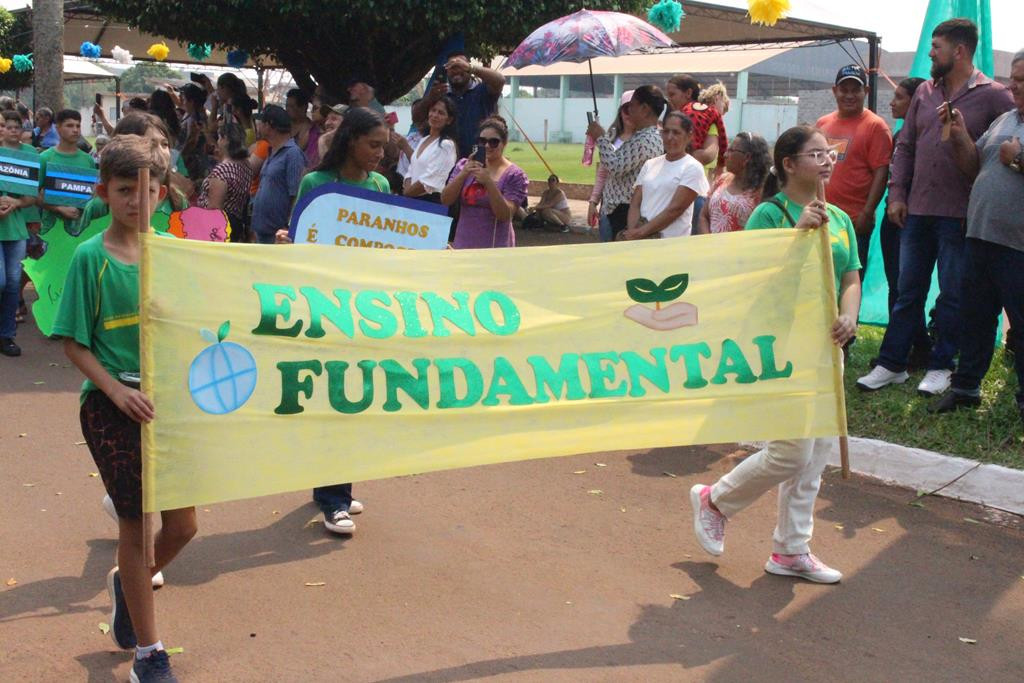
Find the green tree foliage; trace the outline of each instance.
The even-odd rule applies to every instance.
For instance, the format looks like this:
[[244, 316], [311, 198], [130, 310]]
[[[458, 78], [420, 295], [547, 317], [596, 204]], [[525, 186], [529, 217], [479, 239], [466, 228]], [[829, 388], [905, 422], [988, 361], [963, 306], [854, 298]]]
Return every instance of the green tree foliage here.
[[121, 83], [121, 92], [131, 94], [143, 93], [147, 94], [151, 93], [165, 81], [172, 79], [181, 79], [184, 75], [165, 64], [152, 62], [139, 62], [122, 74]]
[[[5, 9], [0, 8], [0, 57], [12, 58], [16, 54], [27, 54], [32, 52], [32, 23], [30, 11], [21, 12], [16, 17]], [[12, 67], [6, 74], [0, 74], [0, 90], [15, 90], [31, 86], [33, 76], [31, 72], [25, 73], [18, 72]]]
[[[511, 50], [540, 24], [580, 9], [581, 3], [574, 0], [313, 0], [212, 0], [204, 3], [193, 0], [96, 0], [93, 4], [103, 12], [152, 33], [180, 41], [208, 43], [219, 47], [244, 49], [255, 57], [266, 54], [288, 68], [299, 85], [310, 92], [317, 82], [334, 95], [344, 96], [347, 79], [360, 76], [375, 86], [381, 102], [389, 102], [407, 92], [433, 66], [448, 38], [462, 31], [469, 54], [484, 58]], [[594, 0], [586, 4], [592, 9], [638, 12], [647, 8], [644, 0]]]

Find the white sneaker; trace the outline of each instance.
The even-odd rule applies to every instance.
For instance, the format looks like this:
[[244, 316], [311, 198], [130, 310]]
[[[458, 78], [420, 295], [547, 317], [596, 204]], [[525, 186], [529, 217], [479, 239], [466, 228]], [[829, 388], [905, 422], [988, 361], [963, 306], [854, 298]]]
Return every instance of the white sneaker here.
[[355, 529], [355, 524], [351, 519], [348, 512], [342, 510], [338, 510], [331, 513], [325, 513], [324, 518], [324, 525], [330, 531], [337, 534], [350, 535], [354, 533]]
[[797, 555], [784, 555], [772, 553], [765, 566], [766, 572], [778, 575], [799, 577], [818, 583], [831, 584], [838, 583], [842, 578], [842, 573], [826, 565], [813, 555], [809, 553]]
[[724, 552], [724, 532], [726, 517], [712, 508], [710, 504], [710, 486], [697, 484], [691, 488], [690, 497], [693, 514], [694, 531], [699, 543], [705, 551], [712, 555], [718, 556]]
[[951, 381], [952, 371], [948, 370], [928, 370], [917, 388], [918, 393], [925, 397], [931, 397], [938, 396], [946, 392], [951, 387]]
[[109, 495], [105, 495], [102, 501], [102, 506], [106, 513], [117, 523], [119, 519], [116, 509], [112, 500]]
[[905, 382], [909, 379], [909, 375], [906, 371], [900, 372], [893, 372], [880, 365], [876, 365], [868, 374], [858, 379], [856, 384], [859, 389], [867, 391], [875, 391], [891, 384], [901, 384]]
[[350, 504], [348, 512], [353, 515], [362, 513], [364, 509], [364, 504], [357, 500], [352, 500]]

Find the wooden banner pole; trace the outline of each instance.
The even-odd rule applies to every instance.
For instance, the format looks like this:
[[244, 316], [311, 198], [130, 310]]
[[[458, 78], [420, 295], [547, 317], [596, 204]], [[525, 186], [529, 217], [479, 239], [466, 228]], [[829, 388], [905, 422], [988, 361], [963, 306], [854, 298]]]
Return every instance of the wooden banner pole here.
[[[831, 292], [831, 297], [834, 304], [835, 315], [833, 321], [838, 318], [838, 295], [834, 287], [834, 266], [831, 255], [831, 241], [828, 222], [826, 217], [826, 222], [818, 228], [823, 250], [823, 256], [826, 260], [827, 269], [829, 273], [828, 288]], [[834, 347], [833, 352], [833, 363], [836, 387], [839, 393], [837, 399], [839, 415], [845, 419], [845, 401], [842, 365], [842, 348]], [[848, 436], [840, 435], [839, 442], [841, 469], [842, 479], [850, 479], [850, 469]], [[825, 183], [823, 179], [819, 179], [817, 194], [817, 199], [827, 206], [825, 194]], [[855, 244], [850, 246], [855, 249]]]
[[[148, 233], [150, 229], [150, 170], [147, 166], [139, 169], [137, 179], [138, 203], [139, 207], [138, 216], [138, 234]], [[153, 531], [153, 513], [143, 512], [143, 546], [146, 565], [151, 568], [156, 565], [155, 554], [155, 541]], [[141, 257], [139, 263], [140, 307], [142, 303], [141, 288], [143, 273], [144, 261]], [[145, 467], [145, 457], [143, 452], [142, 462], [143, 472], [142, 479], [144, 483], [146, 478]]]

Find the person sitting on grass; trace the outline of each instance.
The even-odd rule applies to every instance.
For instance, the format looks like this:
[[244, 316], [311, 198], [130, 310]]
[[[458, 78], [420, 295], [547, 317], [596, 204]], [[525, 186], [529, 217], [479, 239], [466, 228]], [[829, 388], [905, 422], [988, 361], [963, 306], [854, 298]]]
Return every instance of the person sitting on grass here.
[[567, 198], [564, 192], [559, 186], [559, 177], [553, 174], [548, 177], [548, 185], [537, 204], [527, 210], [523, 225], [524, 229], [543, 228], [550, 224], [563, 233], [569, 233], [572, 216]]
[[72, 259], [52, 333], [63, 338], [66, 355], [87, 378], [82, 388], [80, 416], [83, 435], [120, 520], [116, 566], [107, 574], [107, 586], [113, 606], [110, 621], [112, 638], [119, 648], [135, 650], [131, 681], [175, 681], [167, 654], [157, 633], [151, 577], [172, 561], [198, 530], [194, 507], [162, 511], [162, 527], [155, 537], [155, 567], [147, 566], [142, 509], [141, 423], [151, 421], [155, 415], [154, 403], [138, 388], [139, 356], [139, 196], [138, 173], [142, 167], [150, 170], [149, 195], [150, 211], [163, 199], [170, 156], [156, 141], [134, 135], [118, 135], [104, 148], [96, 194], [110, 205], [111, 227], [79, 245]]

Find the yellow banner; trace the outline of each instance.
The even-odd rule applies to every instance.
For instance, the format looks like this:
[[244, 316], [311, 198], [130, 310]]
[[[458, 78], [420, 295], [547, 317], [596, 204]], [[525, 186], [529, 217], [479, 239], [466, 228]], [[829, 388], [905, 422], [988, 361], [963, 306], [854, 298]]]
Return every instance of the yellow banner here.
[[341, 483], [492, 463], [615, 449], [846, 434], [838, 351], [827, 334], [836, 311], [829, 257], [815, 231], [776, 230], [604, 245], [438, 252], [203, 243], [142, 237], [142, 387], [155, 401], [157, 418], [143, 430], [144, 509], [154, 511]]

